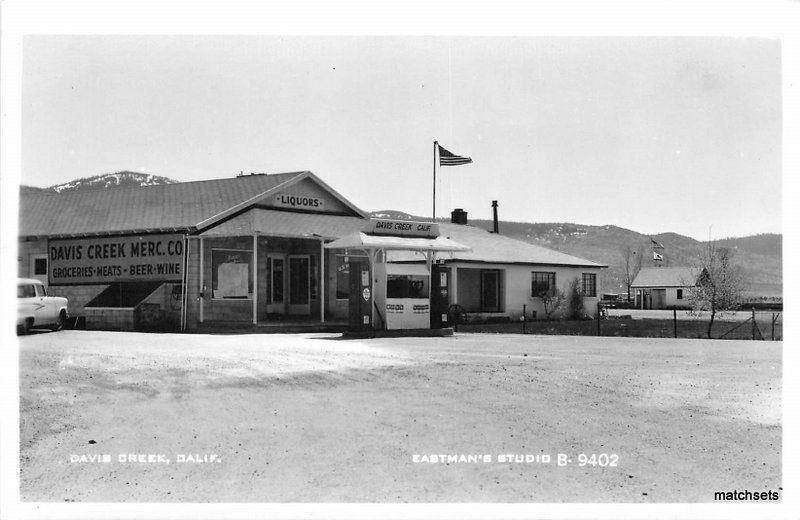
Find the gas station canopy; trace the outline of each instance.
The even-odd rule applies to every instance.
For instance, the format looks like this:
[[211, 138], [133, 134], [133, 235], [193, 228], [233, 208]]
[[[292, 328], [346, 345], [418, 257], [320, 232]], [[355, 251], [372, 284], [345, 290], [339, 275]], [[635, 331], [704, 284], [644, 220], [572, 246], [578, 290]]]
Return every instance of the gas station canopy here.
[[369, 249], [398, 250], [432, 251], [457, 252], [470, 251], [471, 248], [444, 237], [438, 236], [434, 238], [426, 237], [411, 237], [376, 235], [371, 235], [361, 232], [357, 232], [338, 239], [332, 242], [325, 244], [325, 248], [332, 249]]

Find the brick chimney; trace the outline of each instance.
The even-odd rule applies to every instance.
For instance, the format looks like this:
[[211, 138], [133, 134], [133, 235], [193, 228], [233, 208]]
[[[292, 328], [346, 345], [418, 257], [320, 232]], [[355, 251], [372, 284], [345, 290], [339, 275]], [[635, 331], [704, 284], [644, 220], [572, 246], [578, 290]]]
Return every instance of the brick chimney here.
[[464, 210], [460, 208], [455, 208], [451, 213], [451, 223], [456, 224], [465, 225], [468, 223], [467, 214]]

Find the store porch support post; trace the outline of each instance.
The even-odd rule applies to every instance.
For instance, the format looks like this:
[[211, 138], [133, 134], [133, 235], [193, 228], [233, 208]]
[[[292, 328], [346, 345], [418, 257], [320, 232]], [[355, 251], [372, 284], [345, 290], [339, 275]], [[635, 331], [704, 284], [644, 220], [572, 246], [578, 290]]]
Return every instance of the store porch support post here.
[[319, 267], [320, 271], [318, 285], [319, 283], [320, 312], [320, 319], [321, 323], [325, 324], [325, 307], [326, 303], [325, 294], [325, 287], [327, 279], [325, 268], [325, 258], [324, 239], [320, 238], [320, 258]]
[[199, 292], [200, 296], [199, 303], [199, 322], [204, 323], [204, 302], [205, 298], [204, 279], [204, 239], [201, 235], [199, 238]]
[[253, 233], [253, 276], [252, 321], [253, 325], [257, 325], [258, 287], [258, 276], [257, 278], [258, 270], [258, 235]]

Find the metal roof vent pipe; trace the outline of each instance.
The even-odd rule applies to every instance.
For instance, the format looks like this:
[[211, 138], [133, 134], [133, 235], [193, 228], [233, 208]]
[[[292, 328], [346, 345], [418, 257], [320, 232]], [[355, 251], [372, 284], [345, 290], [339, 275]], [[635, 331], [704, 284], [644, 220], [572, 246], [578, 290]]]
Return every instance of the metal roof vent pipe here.
[[455, 208], [451, 213], [451, 223], [463, 225], [467, 225], [468, 221], [467, 216], [468, 216], [467, 212], [460, 208]]
[[493, 215], [493, 233], [499, 233], [498, 210], [498, 203], [497, 199], [492, 201]]

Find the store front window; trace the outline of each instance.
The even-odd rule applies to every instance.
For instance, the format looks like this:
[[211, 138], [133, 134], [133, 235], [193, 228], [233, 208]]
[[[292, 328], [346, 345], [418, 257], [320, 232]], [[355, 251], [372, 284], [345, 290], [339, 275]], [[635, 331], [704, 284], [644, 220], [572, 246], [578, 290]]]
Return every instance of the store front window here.
[[212, 249], [212, 286], [214, 299], [252, 299], [253, 287], [252, 251], [227, 249]]

